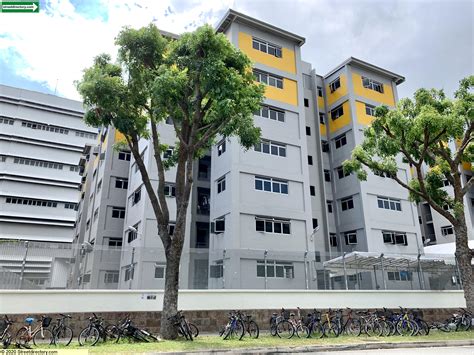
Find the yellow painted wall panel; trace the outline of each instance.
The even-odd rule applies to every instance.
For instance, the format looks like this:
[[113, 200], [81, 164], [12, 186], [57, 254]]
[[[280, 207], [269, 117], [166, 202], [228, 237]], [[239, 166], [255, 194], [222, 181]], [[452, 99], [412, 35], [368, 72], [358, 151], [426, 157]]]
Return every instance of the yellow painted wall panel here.
[[291, 105], [298, 106], [298, 101], [297, 82], [291, 79], [283, 78], [283, 90], [272, 86], [266, 85], [265, 95], [267, 98], [286, 103]]
[[366, 114], [366, 110], [365, 103], [358, 101], [356, 101], [356, 114], [358, 123], [364, 125], [368, 125], [372, 122], [375, 117]]
[[318, 106], [320, 110], [320, 111], [324, 111], [325, 110], [325, 106], [324, 99], [325, 98], [321, 97], [318, 96], [317, 98]]
[[326, 125], [320, 124], [320, 129], [321, 135], [322, 135], [326, 136], [327, 132]]
[[329, 130], [332, 134], [333, 133], [346, 126], [350, 124], [351, 122], [351, 115], [349, 101], [347, 101], [343, 103], [343, 109], [344, 113], [341, 117], [337, 118], [339, 119], [333, 120], [330, 116], [328, 120], [329, 122]]
[[374, 90], [369, 89], [364, 87], [362, 83], [362, 76], [356, 73], [352, 73], [352, 78], [354, 89], [354, 93], [359, 96], [367, 98], [385, 105], [391, 106], [395, 106], [395, 100], [393, 91], [391, 85], [387, 84], [383, 84], [383, 93], [380, 93]]
[[341, 86], [335, 91], [331, 93], [330, 89], [329, 88], [329, 82], [327, 86], [326, 84], [326, 89], [328, 105], [332, 104], [344, 96], [348, 94], [347, 78], [345, 74], [340, 74], [339, 79], [340, 77], [340, 82]]
[[126, 143], [126, 141], [125, 137], [122, 133], [117, 130], [115, 130], [115, 134], [114, 141], [116, 143], [122, 142]]
[[282, 58], [274, 57], [276, 56], [254, 49], [252, 46], [252, 36], [249, 34], [243, 32], [239, 32], [238, 39], [238, 44], [240, 49], [251, 59], [255, 62], [263, 64], [289, 73], [296, 74], [296, 64], [295, 55], [294, 51], [285, 47], [282, 47]]
[[472, 171], [472, 164], [469, 162], [463, 162], [462, 165], [464, 170], [471, 171]]

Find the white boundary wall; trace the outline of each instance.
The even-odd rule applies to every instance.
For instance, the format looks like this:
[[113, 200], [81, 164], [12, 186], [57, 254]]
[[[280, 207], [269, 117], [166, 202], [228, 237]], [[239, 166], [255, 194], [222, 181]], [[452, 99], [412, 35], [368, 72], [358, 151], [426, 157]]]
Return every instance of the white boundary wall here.
[[[363, 290], [355, 291], [336, 290], [338, 291], [286, 290], [181, 290], [179, 294], [179, 308], [186, 311], [195, 310], [267, 309], [292, 308], [300, 307], [308, 309], [315, 308], [343, 308], [350, 307], [355, 309], [378, 308], [395, 308], [399, 306], [413, 308], [458, 308], [465, 307], [465, 302], [462, 291], [367, 291]], [[107, 312], [162, 311], [163, 290], [44, 290], [39, 291], [23, 290], [19, 291], [3, 290], [0, 293], [0, 314], [24, 314], [92, 312]]]

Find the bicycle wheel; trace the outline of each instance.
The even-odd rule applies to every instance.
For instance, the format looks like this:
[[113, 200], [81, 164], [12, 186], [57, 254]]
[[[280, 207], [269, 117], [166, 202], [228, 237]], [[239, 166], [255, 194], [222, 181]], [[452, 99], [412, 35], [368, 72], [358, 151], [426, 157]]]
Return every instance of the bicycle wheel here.
[[361, 326], [360, 321], [356, 319], [353, 319], [348, 321], [344, 329], [345, 333], [349, 335], [356, 336], [360, 336], [361, 332]]
[[270, 332], [271, 336], [276, 336], [277, 334], [277, 327], [275, 323], [273, 324], [271, 324], [270, 327]]
[[327, 321], [323, 323], [322, 328], [324, 336], [328, 337], [329, 338], [333, 338], [338, 337], [340, 332], [338, 327], [336, 323], [333, 321], [327, 322]]
[[255, 321], [251, 321], [248, 323], [248, 327], [247, 330], [251, 338], [256, 339], [259, 337], [259, 329], [258, 325]]
[[383, 331], [383, 329], [380, 323], [378, 322], [370, 322], [366, 324], [366, 326], [365, 331], [367, 335], [371, 337], [374, 336], [379, 337], [382, 335]]
[[185, 322], [186, 321], [182, 322], [182, 330], [185, 335], [186, 339], [192, 341], [193, 341], [193, 336], [188, 324], [189, 323]]
[[68, 346], [71, 342], [73, 337], [73, 332], [71, 328], [67, 326], [64, 326], [59, 329], [53, 329], [54, 341], [55, 344], [60, 345]]
[[106, 338], [109, 339], [114, 342], [117, 342], [120, 337], [121, 333], [120, 329], [115, 325], [109, 325], [105, 328]]
[[83, 329], [79, 335], [78, 340], [80, 345], [83, 346], [93, 346], [99, 341], [100, 335], [98, 330], [94, 327], [88, 327], [84, 329]]
[[465, 315], [465, 316], [462, 317], [460, 322], [457, 325], [456, 331], [467, 331], [471, 328], [472, 324], [472, 320], [470, 316]]
[[277, 323], [276, 328], [276, 332], [279, 337], [288, 339], [292, 338], [295, 332], [295, 330], [292, 324], [287, 320], [282, 320]]
[[430, 329], [429, 325], [423, 320], [418, 320], [417, 324], [418, 328], [417, 335], [420, 335], [425, 336], [429, 335]]
[[6, 349], [10, 346], [12, 339], [12, 337], [10, 333], [8, 332], [6, 332], [3, 338], [3, 340], [2, 344], [4, 349]]
[[16, 335], [15, 340], [18, 347], [27, 347], [30, 340], [28, 332], [28, 329], [25, 327], [23, 327], [19, 329]]
[[34, 333], [33, 336], [33, 344], [36, 346], [48, 346], [52, 344], [53, 344], [53, 340], [54, 338], [52, 333], [51, 330], [47, 329], [40, 329]]
[[310, 326], [310, 328], [307, 337], [310, 338], [312, 337], [317, 338], [322, 338], [324, 335], [321, 323], [317, 322], [318, 323], [312, 323]]
[[411, 336], [415, 334], [417, 330], [416, 325], [415, 323], [408, 320], [402, 319], [397, 322], [396, 329], [398, 334], [402, 336]]
[[199, 335], [199, 331], [198, 327], [194, 324], [192, 323], [188, 323], [188, 325], [193, 337], [195, 338]]
[[308, 336], [309, 330], [307, 326], [300, 324], [296, 327], [296, 334], [298, 338], [303, 337], [307, 338], [306, 337]]
[[[133, 333], [133, 335], [132, 335], [135, 340], [139, 342], [146, 342], [146, 343], [150, 342], [148, 338], [145, 333], [141, 330], [140, 329], [136, 329]], [[192, 338], [191, 339], [192, 341]]]

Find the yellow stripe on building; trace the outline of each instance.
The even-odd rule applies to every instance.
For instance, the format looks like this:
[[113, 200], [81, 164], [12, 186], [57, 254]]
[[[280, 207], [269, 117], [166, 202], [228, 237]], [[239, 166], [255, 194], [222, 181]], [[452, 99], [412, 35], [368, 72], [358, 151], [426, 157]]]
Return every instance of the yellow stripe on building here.
[[114, 142], [115, 143], [126, 143], [126, 140], [124, 135], [116, 129], [115, 131]]
[[332, 104], [344, 96], [348, 94], [347, 78], [345, 74], [340, 74], [339, 78], [341, 86], [336, 90], [332, 93], [329, 87], [330, 82], [329, 81], [327, 86], [326, 84], [326, 89], [328, 105]]
[[365, 103], [358, 101], [355, 102], [356, 106], [356, 114], [358, 123], [362, 125], [369, 125], [375, 118], [374, 116], [368, 115], [367, 115], [366, 111], [366, 107]]
[[321, 135], [322, 135], [326, 136], [327, 134], [327, 132], [326, 125], [320, 124], [320, 129]]
[[355, 96], [356, 95], [367, 98], [376, 102], [390, 106], [395, 106], [395, 100], [391, 85], [392, 84], [383, 84], [383, 93], [364, 87], [362, 81], [362, 76], [356, 73], [352, 73], [352, 78]]
[[251, 59], [255, 62], [290, 73], [295, 74], [296, 72], [296, 64], [295, 55], [294, 51], [284, 47], [282, 47], [282, 57], [280, 58], [270, 54], [257, 50], [252, 47], [252, 36], [249, 34], [243, 32], [239, 32], [238, 39], [238, 45], [241, 50]]
[[328, 118], [329, 126], [329, 130], [332, 134], [333, 133], [347, 126], [351, 123], [351, 117], [349, 101], [347, 101], [342, 104], [344, 112], [342, 116], [341, 116], [335, 120], [332, 119], [330, 113], [329, 116], [329, 120]]
[[321, 110], [319, 111], [324, 111], [325, 109], [325, 107], [324, 98], [319, 96], [317, 97], [318, 107]]
[[270, 99], [286, 103], [291, 105], [298, 106], [298, 99], [297, 82], [291, 79], [283, 78], [283, 89], [281, 89], [268, 85], [265, 86], [265, 96]]

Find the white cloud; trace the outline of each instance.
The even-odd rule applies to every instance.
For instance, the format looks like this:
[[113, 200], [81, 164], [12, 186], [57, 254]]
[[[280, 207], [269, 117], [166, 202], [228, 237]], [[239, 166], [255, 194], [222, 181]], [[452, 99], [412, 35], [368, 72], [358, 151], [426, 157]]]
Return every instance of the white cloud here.
[[[5, 60], [14, 65], [15, 74], [32, 81], [43, 82], [52, 90], [63, 96], [74, 99], [80, 99], [73, 82], [81, 77], [83, 69], [91, 65], [93, 57], [104, 52], [115, 55], [114, 38], [123, 26], [138, 27], [144, 26], [153, 21], [159, 28], [171, 32], [179, 33], [205, 23], [213, 23], [218, 20], [217, 15], [232, 5], [232, 1], [209, 0], [205, 2], [198, 2], [181, 12], [174, 11], [171, 0], [148, 0], [125, 3], [114, 1], [101, 1], [108, 15], [107, 22], [99, 16], [95, 18], [89, 14], [79, 14], [69, 0], [52, 0], [47, 3], [47, 9], [41, 8], [39, 14], [10, 14], [2, 16], [2, 25], [0, 31], [0, 50], [6, 54]], [[22, 60], [12, 60], [19, 56]]]

